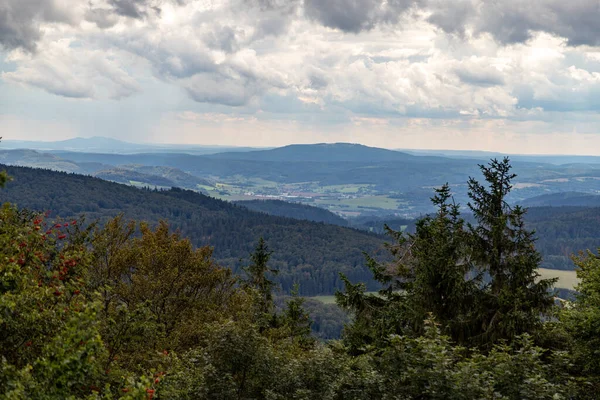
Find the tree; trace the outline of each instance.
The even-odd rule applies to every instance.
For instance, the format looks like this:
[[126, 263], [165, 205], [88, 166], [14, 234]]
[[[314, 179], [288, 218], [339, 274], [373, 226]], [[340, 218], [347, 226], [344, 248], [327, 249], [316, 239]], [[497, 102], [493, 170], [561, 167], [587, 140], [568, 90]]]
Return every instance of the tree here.
[[273, 281], [268, 278], [268, 274], [277, 274], [277, 270], [271, 268], [267, 265], [273, 252], [269, 250], [264, 239], [261, 236], [254, 251], [250, 256], [251, 264], [243, 268], [246, 275], [244, 282], [245, 287], [255, 290], [257, 295], [257, 318], [262, 327], [266, 327], [264, 323], [272, 325], [275, 318], [273, 298], [272, 292], [275, 285]]
[[281, 317], [283, 328], [287, 331], [287, 335], [293, 342], [297, 342], [304, 347], [314, 344], [314, 340], [311, 336], [311, 328], [312, 322], [310, 316], [303, 307], [305, 299], [298, 296], [298, 285], [295, 284], [290, 297], [286, 302], [286, 306]]
[[577, 276], [580, 280], [577, 290], [576, 302], [568, 303], [560, 312], [560, 318], [564, 328], [569, 335], [571, 347], [569, 352], [572, 357], [572, 368], [571, 373], [578, 376], [593, 388], [592, 392], [596, 393], [600, 391], [600, 273], [600, 256], [589, 251], [573, 258], [577, 268]]
[[167, 350], [184, 351], [201, 341], [203, 325], [224, 318], [237, 307], [234, 280], [230, 270], [219, 267], [211, 258], [212, 250], [207, 247], [195, 249], [187, 239], [183, 239], [176, 233], [171, 233], [166, 222], [161, 222], [154, 230], [143, 222], [139, 226], [140, 235], [135, 237], [135, 223], [126, 224], [121, 217], [117, 217], [96, 233], [94, 239], [94, 257], [90, 274], [90, 286], [101, 293], [103, 330], [102, 334], [110, 355], [108, 367], [117, 357], [132, 368], [153, 366], [156, 354]]
[[464, 343], [469, 336], [472, 312], [479, 276], [471, 273], [468, 239], [463, 220], [460, 216], [459, 206], [453, 202], [449, 186], [445, 184], [435, 192], [432, 202], [437, 208], [436, 214], [426, 216], [417, 222], [415, 234], [397, 232], [385, 227], [395, 242], [387, 246], [394, 259], [392, 263], [379, 263], [367, 254], [367, 264], [373, 273], [375, 279], [384, 285], [378, 296], [365, 295], [362, 284], [353, 285], [346, 278], [346, 292], [338, 294], [338, 304], [354, 313], [354, 323], [346, 329], [346, 342], [354, 342], [357, 347], [376, 342], [390, 334], [421, 335], [424, 331], [424, 321], [431, 316], [439, 323], [443, 331], [460, 343]]
[[470, 201], [468, 205], [473, 214], [476, 224], [468, 224], [472, 249], [472, 260], [477, 270], [487, 275], [489, 281], [482, 287], [478, 313], [479, 333], [474, 336], [474, 343], [487, 346], [501, 339], [513, 340], [517, 336], [526, 332], [535, 332], [541, 323], [541, 315], [548, 311], [553, 304], [553, 298], [550, 291], [556, 279], [538, 279], [541, 257], [535, 248], [534, 232], [526, 229], [524, 225], [524, 216], [527, 211], [519, 206], [511, 207], [505, 200], [512, 187], [511, 181], [517, 176], [510, 172], [511, 168], [508, 157], [500, 161], [493, 159], [487, 166], [479, 165], [487, 185], [486, 187], [471, 177], [468, 182]]
[[493, 159], [488, 166], [480, 166], [487, 184], [483, 185], [471, 177], [468, 183], [470, 200], [469, 206], [476, 222], [465, 224], [460, 215], [459, 206], [453, 202], [449, 186], [445, 185], [437, 190], [432, 202], [438, 211], [417, 221], [415, 234], [405, 234], [388, 229], [395, 242], [388, 247], [394, 259], [393, 263], [379, 263], [367, 255], [367, 263], [375, 278], [383, 287], [378, 296], [367, 295], [363, 284], [353, 284], [343, 277], [346, 286], [345, 293], [337, 294], [338, 304], [352, 313], [355, 321], [345, 329], [345, 340], [351, 351], [360, 352], [372, 345], [376, 347], [385, 345], [390, 334], [419, 335], [423, 333], [423, 321], [431, 314], [444, 333], [460, 344], [481, 346], [488, 349], [502, 339], [511, 340], [524, 333], [534, 333], [541, 323], [541, 317], [554, 303], [549, 291], [555, 280], [538, 280], [537, 269], [542, 259], [534, 246], [534, 232], [525, 229], [523, 218], [525, 210], [518, 206], [510, 207], [505, 199], [512, 186], [509, 159], [499, 162]]
[[[11, 178], [7, 175], [6, 171], [0, 171], [0, 188], [4, 187], [4, 186], [10, 179]], [[0, 142], [2, 138], [3, 137], [0, 137]]]

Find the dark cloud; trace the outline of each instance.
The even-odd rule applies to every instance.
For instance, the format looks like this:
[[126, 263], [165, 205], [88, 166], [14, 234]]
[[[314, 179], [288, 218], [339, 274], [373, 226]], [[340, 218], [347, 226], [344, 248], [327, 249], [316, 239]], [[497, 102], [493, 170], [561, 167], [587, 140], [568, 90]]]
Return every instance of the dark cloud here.
[[36, 50], [36, 43], [41, 38], [40, 25], [41, 22], [71, 23], [72, 19], [67, 10], [62, 9], [55, 4], [53, 0], [2, 0], [0, 3], [0, 45], [6, 49], [10, 49], [22, 48], [28, 51], [32, 52]]
[[458, 2], [456, 7], [449, 7], [450, 3], [430, 4], [429, 6], [433, 13], [429, 20], [447, 32], [462, 32], [466, 26], [470, 26], [476, 34], [487, 33], [491, 34], [495, 39], [504, 44], [524, 43], [528, 40], [537, 32], [543, 32], [562, 37], [567, 39], [567, 43], [572, 46], [587, 45], [595, 46], [600, 45], [600, 3], [596, 0], [530, 0], [526, 1], [518, 0], [481, 0], [470, 4], [463, 2]]
[[475, 34], [489, 33], [502, 44], [523, 43], [530, 39], [535, 32], [544, 32], [566, 38], [570, 46], [587, 45], [596, 46], [600, 45], [600, 2], [596, 0], [574, 0], [570, 1], [558, 0], [456, 0], [452, 1], [440, 0], [304, 0], [305, 15], [320, 24], [346, 32], [358, 33], [365, 30], [369, 30], [380, 24], [396, 24], [404, 14], [412, 10], [419, 10], [428, 13], [427, 20], [447, 33], [463, 35], [466, 29], [471, 28]]
[[115, 13], [119, 15], [137, 19], [144, 18], [147, 14], [148, 2], [145, 0], [109, 0], [109, 4], [113, 7]]
[[232, 27], [228, 26], [218, 26], [213, 29], [207, 33], [204, 37], [204, 41], [209, 48], [222, 50], [228, 53], [236, 52], [240, 47], [236, 35], [236, 31]]
[[476, 86], [488, 87], [502, 85], [504, 84], [504, 79], [501, 73], [496, 68], [478, 68], [475, 66], [471, 65], [467, 67], [456, 68], [455, 73], [460, 80], [464, 83]]
[[332, 28], [339, 29], [345, 32], [350, 32], [357, 33], [364, 30], [372, 29], [375, 25], [383, 23], [394, 23], [398, 22], [403, 13], [412, 7], [418, 2], [415, 0], [305, 0], [304, 4], [306, 15], [310, 18], [317, 21], [323, 25]]
[[438, 1], [430, 1], [428, 7], [432, 14], [428, 17], [428, 21], [440, 28], [447, 33], [458, 34], [462, 36], [464, 34], [467, 22], [473, 15], [475, 10], [472, 1], [468, 0], [459, 0], [453, 1], [442, 0]]
[[189, 96], [196, 102], [218, 104], [235, 107], [245, 106], [257, 93], [257, 89], [254, 84], [241, 80], [233, 79], [217, 74], [204, 74], [195, 77], [191, 84], [185, 88]]
[[89, 8], [91, 9], [86, 10], [85, 19], [90, 22], [95, 23], [99, 28], [104, 29], [110, 28], [118, 22], [118, 18], [112, 10], [106, 9], [95, 8], [95, 9]]

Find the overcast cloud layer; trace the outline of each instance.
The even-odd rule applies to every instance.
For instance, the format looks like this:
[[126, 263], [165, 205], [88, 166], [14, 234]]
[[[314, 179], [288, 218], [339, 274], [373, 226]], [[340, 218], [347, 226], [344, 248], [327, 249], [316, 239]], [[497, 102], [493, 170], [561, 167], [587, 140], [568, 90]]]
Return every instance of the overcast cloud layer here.
[[388, 147], [459, 148], [507, 151], [600, 154], [600, 3], [596, 0], [502, 0], [90, 0], [0, 0], [0, 121], [5, 139], [60, 139], [76, 136], [104, 135], [127, 140], [210, 144], [279, 145], [293, 142], [350, 141]]

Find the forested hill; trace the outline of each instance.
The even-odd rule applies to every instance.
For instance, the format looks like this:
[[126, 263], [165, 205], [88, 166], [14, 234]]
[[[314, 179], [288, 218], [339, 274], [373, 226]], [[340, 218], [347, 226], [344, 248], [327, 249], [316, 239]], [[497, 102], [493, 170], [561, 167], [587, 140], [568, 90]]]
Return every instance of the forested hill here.
[[197, 246], [213, 245], [215, 259], [235, 269], [240, 267], [240, 257], [246, 260], [260, 236], [264, 237], [273, 251], [273, 266], [281, 271], [277, 278], [286, 292], [296, 283], [300, 283], [300, 292], [305, 295], [330, 294], [342, 286], [338, 276], [339, 272], [345, 273], [352, 281], [366, 281], [371, 289], [375, 288], [371, 275], [364, 266], [363, 251], [374, 253], [382, 249], [383, 237], [343, 227], [268, 215], [257, 212], [194, 192], [177, 189], [162, 191], [142, 190], [87, 176], [29, 168], [0, 166], [0, 170], [5, 169], [14, 179], [0, 193], [0, 202], [14, 202], [20, 207], [38, 210], [52, 210], [52, 216], [70, 218], [85, 214], [88, 221], [107, 218], [123, 213], [127, 218], [152, 222], [166, 219], [172, 227], [178, 229]]
[[543, 257], [542, 266], [546, 268], [574, 270], [575, 266], [570, 255], [589, 249], [596, 250], [600, 241], [600, 208], [596, 207], [533, 207], [528, 209], [525, 219], [529, 229], [535, 230], [537, 239], [536, 247]]
[[528, 207], [546, 207], [548, 206], [553, 207], [572, 206], [595, 207], [600, 207], [600, 195], [576, 192], [562, 192], [558, 193], [553, 193], [537, 196], [523, 200], [521, 204]]
[[208, 156], [209, 158], [218, 159], [230, 159], [259, 161], [282, 162], [389, 162], [399, 161], [426, 162], [433, 157], [418, 157], [402, 152], [380, 148], [376, 148], [358, 144], [346, 143], [321, 143], [317, 144], [300, 144], [290, 145], [268, 150], [259, 150], [244, 152], [231, 152], [219, 153]]
[[347, 220], [325, 209], [299, 203], [295, 203], [278, 200], [246, 200], [235, 203], [255, 211], [263, 212], [268, 214], [287, 217], [296, 219], [327, 223], [342, 226], [348, 226]]

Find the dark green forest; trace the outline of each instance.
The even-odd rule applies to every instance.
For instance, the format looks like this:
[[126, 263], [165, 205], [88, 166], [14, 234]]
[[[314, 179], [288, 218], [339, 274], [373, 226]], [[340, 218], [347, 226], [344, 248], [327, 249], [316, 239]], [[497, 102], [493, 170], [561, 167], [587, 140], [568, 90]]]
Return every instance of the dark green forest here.
[[[210, 245], [214, 247], [214, 255], [217, 260], [237, 272], [241, 266], [240, 260], [251, 251], [253, 242], [260, 236], [268, 240], [275, 252], [272, 262], [280, 272], [276, 279], [284, 293], [290, 293], [294, 283], [299, 283], [301, 295], [332, 294], [343, 286], [338, 274], [342, 272], [353, 280], [365, 282], [369, 290], [377, 290], [379, 286], [364, 266], [363, 252], [386, 256], [382, 249], [386, 239], [382, 234], [385, 223], [395, 230], [414, 230], [414, 221], [395, 218], [374, 218], [364, 217], [355, 221], [356, 229], [268, 215], [194, 192], [179, 189], [163, 190], [142, 190], [86, 176], [20, 167], [6, 167], [15, 180], [0, 193], [0, 201], [10, 201], [22, 207], [34, 210], [50, 210], [52, 216], [66, 219], [77, 218], [84, 213], [88, 222], [98, 219], [102, 221], [123, 213], [126, 218], [155, 223], [163, 219], [198, 246]], [[536, 246], [543, 256], [542, 267], [556, 269], [574, 269], [570, 254], [595, 247], [600, 239], [600, 209], [579, 207], [532, 207], [525, 216], [527, 226], [536, 231]], [[314, 215], [315, 208], [280, 202], [258, 203], [261, 208], [275, 204], [282, 214], [292, 217], [302, 217], [298, 210], [308, 210]], [[366, 233], [363, 229], [372, 230], [375, 234]], [[467, 210], [465, 219], [471, 218]]]
[[[78, 199], [71, 186], [80, 186], [82, 208], [94, 193], [112, 189], [113, 198], [98, 196], [105, 204], [94, 211], [102, 223], [85, 223], [80, 219], [62, 219], [7, 203], [0, 208], [0, 399], [270, 399], [340, 400], [437, 399], [596, 399], [600, 393], [600, 362], [596, 355], [600, 336], [600, 258], [589, 251], [573, 259], [581, 280], [576, 297], [570, 301], [557, 300], [553, 293], [554, 280], [540, 279], [537, 271], [543, 259], [535, 246], [535, 233], [525, 224], [526, 209], [505, 202], [515, 176], [507, 159], [480, 166], [484, 180], [469, 179], [469, 219], [454, 202], [448, 184], [435, 190], [431, 200], [436, 211], [417, 221], [411, 233], [390, 229], [384, 257], [375, 250], [366, 250], [364, 263], [381, 290], [369, 294], [366, 284], [341, 272], [342, 289], [336, 293], [336, 301], [347, 322], [339, 340], [323, 341], [311, 335], [311, 325], [325, 322], [310, 316], [313, 305], [298, 295], [298, 285], [294, 284], [286, 297], [276, 297], [277, 276], [286, 270], [277, 269], [277, 236], [253, 239], [237, 273], [218, 262], [211, 246], [198, 247], [164, 222], [152, 223], [130, 221], [128, 216], [102, 214], [108, 202], [131, 201], [133, 211], [170, 201], [176, 205], [161, 204], [173, 215], [186, 212], [201, 197], [189, 191], [144, 191], [83, 177], [19, 168], [9, 169], [13, 182], [0, 173], [3, 197], [27, 177], [36, 177], [44, 193], [21, 183], [22, 192], [37, 193], [44, 206]], [[207, 199], [194, 213], [232, 213], [244, 223], [246, 209]], [[381, 239], [364, 233], [330, 225], [304, 222], [299, 227], [333, 229], [339, 234]], [[259, 218], [290, 228], [301, 222], [255, 213]], [[55, 212], [65, 218], [69, 208]], [[324, 326], [322, 340], [332, 331]]]
[[348, 226], [349, 224], [347, 220], [325, 209], [298, 203], [293, 203], [280, 200], [249, 200], [245, 201], [239, 201], [235, 203], [255, 211], [263, 212], [268, 214], [302, 220], [306, 220], [342, 226]]
[[336, 289], [342, 288], [339, 271], [356, 280], [365, 281], [371, 290], [377, 290], [378, 286], [364, 266], [363, 252], [376, 253], [383, 250], [384, 236], [343, 227], [268, 215], [191, 191], [176, 189], [162, 191], [152, 190], [143, 190], [87, 176], [21, 167], [5, 167], [14, 180], [0, 194], [0, 202], [10, 202], [27, 209], [50, 211], [52, 216], [67, 219], [79, 218], [83, 214], [88, 222], [101, 221], [122, 214], [128, 219], [148, 222], [154, 224], [161, 220], [167, 220], [172, 228], [178, 230], [197, 246], [214, 246], [214, 257], [221, 263], [237, 272], [241, 266], [240, 259], [245, 258], [251, 250], [256, 239], [262, 236], [270, 243], [274, 252], [272, 263], [280, 272], [276, 278], [284, 293], [290, 293], [294, 283], [298, 283], [302, 295], [333, 294]]

